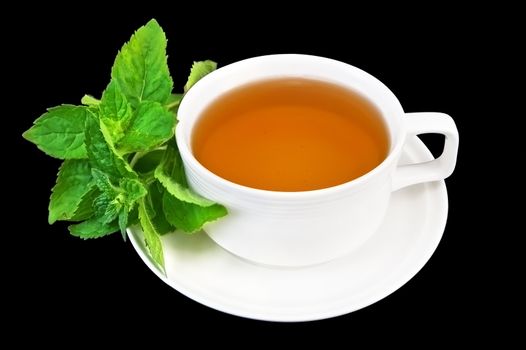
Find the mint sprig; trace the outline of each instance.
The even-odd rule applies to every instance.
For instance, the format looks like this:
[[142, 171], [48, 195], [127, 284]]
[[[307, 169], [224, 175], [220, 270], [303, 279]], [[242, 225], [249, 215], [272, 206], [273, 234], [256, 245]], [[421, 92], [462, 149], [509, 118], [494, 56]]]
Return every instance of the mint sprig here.
[[[166, 36], [156, 20], [152, 20], [137, 31], [118, 53], [111, 72], [111, 80], [102, 94], [100, 100], [90, 95], [82, 96], [81, 106], [63, 105], [48, 109], [23, 136], [48, 155], [63, 160], [49, 203], [49, 224], [59, 220], [78, 222], [68, 227], [71, 234], [84, 239], [96, 238], [120, 231], [125, 239], [125, 228], [138, 223], [144, 232], [145, 242], [153, 259], [159, 266], [164, 267], [164, 258], [160, 236], [178, 229], [188, 233], [199, 231], [205, 223], [227, 215], [227, 210], [223, 206], [198, 195], [189, 188], [174, 137], [177, 109], [185, 94], [172, 94], [173, 82], [168, 69], [166, 51]], [[194, 62], [187, 82], [183, 89], [185, 93], [201, 78], [216, 69], [216, 63], [211, 61]]]

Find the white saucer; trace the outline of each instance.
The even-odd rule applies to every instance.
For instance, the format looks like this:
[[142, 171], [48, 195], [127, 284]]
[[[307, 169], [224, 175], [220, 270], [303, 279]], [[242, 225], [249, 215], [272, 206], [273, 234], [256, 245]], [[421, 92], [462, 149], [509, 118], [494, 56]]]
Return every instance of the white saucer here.
[[[435, 250], [442, 236], [447, 218], [448, 204], [446, 187], [443, 181], [405, 188], [393, 194], [385, 221], [379, 230], [364, 246], [345, 257], [323, 264], [311, 267], [283, 269], [256, 265], [232, 255], [217, 245], [204, 233], [189, 235], [178, 233], [163, 236], [167, 278], [160, 272], [150, 258], [145, 248], [140, 230], [127, 230], [130, 240], [140, 256], [153, 272], [166, 283], [181, 293], [198, 302], [224, 312], [249, 318], [273, 321], [303, 321], [327, 318], [349, 313], [369, 305], [389, 295], [408, 281], [424, 266]], [[422, 142], [416, 137], [408, 142], [402, 161], [408, 162], [432, 160], [432, 155]], [[322, 231], [319, 239], [323, 239]]]

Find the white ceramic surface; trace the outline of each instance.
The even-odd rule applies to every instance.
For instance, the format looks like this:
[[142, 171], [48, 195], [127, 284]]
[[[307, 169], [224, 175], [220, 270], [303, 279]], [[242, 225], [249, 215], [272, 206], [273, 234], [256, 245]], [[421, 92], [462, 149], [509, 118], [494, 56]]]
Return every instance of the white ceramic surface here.
[[[369, 305], [387, 296], [402, 286], [422, 268], [434, 252], [442, 236], [446, 221], [448, 208], [446, 187], [444, 180], [407, 187], [392, 194], [383, 224], [366, 243], [353, 252], [336, 260], [310, 267], [286, 268], [263, 266], [248, 262], [229, 253], [216, 244], [202, 232], [191, 236], [179, 233], [163, 236], [167, 277], [160, 272], [151, 259], [144, 245], [141, 232], [136, 229], [128, 230], [128, 234], [135, 249], [149, 268], [166, 283], [191, 299], [218, 310], [243, 317], [273, 321], [306, 321], [332, 317], [348, 313]], [[431, 160], [432, 156], [423, 143], [412, 136], [407, 143], [400, 163], [411, 163]], [[318, 233], [318, 239], [323, 241], [327, 233], [322, 227]]]
[[[417, 113], [405, 114], [394, 94], [376, 78], [353, 66], [327, 58], [304, 55], [271, 55], [244, 60], [219, 69], [202, 79], [185, 95], [178, 112], [179, 122], [176, 129], [176, 138], [190, 186], [199, 194], [225, 205], [230, 212], [226, 217], [206, 225], [204, 229], [212, 239], [222, 247], [239, 256], [258, 263], [290, 267], [312, 265], [340, 257], [360, 247], [379, 227], [385, 215], [392, 191], [412, 184], [443, 179], [451, 174], [455, 164], [458, 145], [458, 135], [454, 122], [449, 116], [439, 113]], [[390, 134], [391, 148], [388, 157], [376, 168], [357, 179], [341, 185], [313, 191], [297, 192], [272, 192], [245, 187], [220, 178], [202, 166], [191, 154], [191, 140], [192, 130], [202, 111], [216, 98], [231, 89], [253, 81], [277, 77], [302, 77], [327, 81], [353, 89], [367, 98], [377, 106], [385, 120]], [[397, 168], [398, 161], [404, 147], [405, 137], [428, 132], [444, 134], [446, 138], [444, 152], [439, 159], [423, 164], [414, 164]]]

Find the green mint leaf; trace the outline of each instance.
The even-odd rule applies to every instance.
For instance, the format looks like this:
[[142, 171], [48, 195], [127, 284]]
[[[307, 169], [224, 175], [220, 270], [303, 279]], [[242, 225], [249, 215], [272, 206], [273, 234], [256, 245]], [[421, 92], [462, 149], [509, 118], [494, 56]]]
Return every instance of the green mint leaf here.
[[94, 201], [93, 203], [95, 215], [101, 222], [105, 223], [109, 223], [113, 221], [117, 218], [119, 214], [122, 209], [122, 204], [117, 201], [113, 202], [114, 198], [106, 192], [102, 192]]
[[50, 108], [49, 110], [35, 121], [33, 126], [23, 134], [24, 138], [36, 144], [38, 148], [50, 156], [61, 159], [81, 159], [86, 158], [86, 149], [84, 145], [84, 128], [85, 122], [88, 112], [87, 107], [82, 106], [64, 105]]
[[126, 43], [118, 54], [112, 69], [112, 78], [117, 81], [124, 94], [135, 109], [142, 101], [152, 101], [165, 104], [172, 90], [173, 84], [167, 64], [166, 47], [167, 41], [163, 31], [155, 19], [153, 19], [144, 26], [137, 30], [128, 43]]
[[187, 182], [181, 158], [178, 150], [174, 142], [170, 142], [167, 146], [163, 158], [155, 171], [154, 176], [166, 189], [174, 197], [182, 201], [206, 207], [214, 205], [216, 203], [197, 194], [189, 188]]
[[118, 218], [118, 223], [121, 233], [123, 240], [126, 241], [126, 229], [128, 225], [128, 218], [129, 212], [126, 210], [122, 210], [119, 215]]
[[122, 92], [116, 81], [111, 81], [105, 90], [101, 99], [100, 108], [101, 119], [107, 127], [112, 138], [113, 142], [118, 142], [124, 135], [133, 114], [131, 106], [126, 97]]
[[92, 176], [97, 186], [101, 193], [94, 201], [95, 214], [104, 223], [110, 223], [119, 217], [119, 224], [122, 233], [125, 231], [127, 223], [127, 213], [131, 211], [138, 199], [142, 198], [147, 194], [147, 190], [139, 180], [126, 178], [120, 178], [118, 187], [113, 184], [108, 176], [97, 169], [92, 169]]
[[163, 208], [167, 221], [179, 229], [187, 233], [192, 233], [201, 230], [204, 224], [227, 215], [227, 211], [224, 206], [217, 204], [205, 207], [182, 201], [165, 191], [163, 198]]
[[146, 244], [149, 250], [151, 256], [154, 261], [160, 266], [164, 268], [164, 260], [162, 244], [160, 238], [160, 234], [157, 230], [153, 223], [152, 218], [149, 213], [147, 207], [148, 203], [144, 198], [139, 201], [138, 214], [141, 225], [143, 231]]
[[99, 105], [101, 101], [97, 99], [90, 95], [87, 95], [87, 94], [83, 96], [81, 100], [81, 103], [86, 106], [97, 106]]
[[119, 226], [121, 230], [121, 234], [124, 241], [126, 241], [127, 236], [126, 232], [126, 228], [135, 225], [139, 224], [138, 209], [138, 205], [135, 205], [131, 211], [127, 213], [123, 212], [119, 218]]
[[205, 223], [215, 220], [227, 214], [226, 208], [200, 196], [191, 190], [188, 186], [181, 158], [178, 150], [174, 141], [168, 142], [168, 144], [161, 162], [155, 171], [155, 177], [165, 189], [162, 199], [164, 215], [167, 221], [175, 227], [189, 233], [199, 231]]
[[162, 235], [175, 231], [176, 227], [169, 223], [166, 218], [164, 213], [163, 206], [163, 197], [165, 190], [158, 182], [154, 182], [149, 186], [148, 193], [148, 204], [149, 204], [147, 208], [158, 233]]
[[116, 232], [119, 228], [119, 224], [115, 221], [111, 223], [105, 223], [99, 218], [94, 217], [81, 223], [69, 226], [68, 228], [71, 234], [71, 235], [85, 239], [89, 239], [102, 237], [110, 234]]
[[55, 186], [53, 187], [49, 205], [49, 213], [48, 220], [51, 225], [58, 220], [67, 220], [74, 219], [75, 214], [79, 217], [78, 209], [83, 199], [91, 190], [93, 186], [90, 163], [86, 160], [65, 160], [61, 166], [58, 175]]
[[74, 214], [69, 220], [74, 221], [82, 221], [88, 219], [94, 215], [94, 209], [93, 205], [94, 201], [100, 193], [97, 187], [92, 184], [91, 190], [86, 193], [82, 198], [79, 204], [77, 209]]
[[116, 81], [111, 81], [103, 93], [101, 101], [100, 108], [104, 117], [115, 120], [122, 120], [131, 117], [131, 108], [126, 97], [120, 88]]
[[127, 212], [128, 211], [122, 211], [118, 219], [119, 229], [120, 227], [122, 237], [125, 242], [127, 237], [126, 231], [127, 227], [131, 227], [130, 226], [139, 224], [138, 211], [138, 205], [134, 205], [134, 206], [131, 211]]
[[124, 136], [117, 145], [118, 150], [124, 154], [133, 152], [146, 151], [154, 148], [158, 146], [169, 139], [174, 136], [175, 120], [175, 115], [157, 102], [144, 101], [140, 104], [134, 114], [127, 130]]
[[118, 179], [122, 177], [137, 178], [137, 174], [133, 171], [127, 162], [117, 152], [106, 127], [102, 120], [99, 121], [95, 116], [90, 115], [86, 118], [85, 131], [85, 140], [87, 152], [91, 166], [106, 174], [112, 179]]
[[217, 63], [211, 60], [202, 61], [194, 62], [192, 66], [188, 80], [184, 87], [184, 91], [185, 93], [196, 83], [205, 76], [213, 71], [217, 69]]
[[107, 194], [111, 197], [113, 197], [118, 193], [118, 189], [112, 184], [110, 179], [109, 176], [104, 173], [98, 169], [93, 167], [92, 172], [92, 176], [95, 183], [99, 190], [102, 194]]
[[119, 188], [124, 192], [125, 196], [124, 201], [125, 205], [131, 208], [134, 203], [138, 200], [143, 197], [148, 193], [146, 189], [141, 181], [136, 179], [122, 178], [119, 182]]

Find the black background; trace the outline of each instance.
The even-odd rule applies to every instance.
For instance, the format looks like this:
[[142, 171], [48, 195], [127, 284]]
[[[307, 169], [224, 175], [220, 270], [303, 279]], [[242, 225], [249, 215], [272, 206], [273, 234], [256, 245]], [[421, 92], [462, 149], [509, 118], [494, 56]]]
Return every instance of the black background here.
[[[482, 266], [478, 250], [483, 238], [473, 229], [466, 230], [468, 195], [473, 189], [467, 178], [475, 165], [475, 134], [483, 132], [472, 122], [475, 106], [482, 96], [473, 93], [481, 84], [477, 68], [484, 53], [491, 45], [482, 22], [465, 22], [467, 14], [457, 11], [433, 9], [402, 15], [386, 12], [379, 17], [374, 10], [309, 7], [305, 5], [296, 11], [279, 11], [262, 6], [248, 4], [232, 9], [217, 5], [209, 9], [140, 11], [134, 14], [109, 12], [101, 8], [94, 10], [72, 10], [65, 15], [55, 12], [23, 23], [30, 30], [13, 40], [11, 47], [17, 53], [12, 64], [19, 109], [11, 117], [15, 124], [9, 133], [18, 149], [11, 160], [26, 176], [16, 176], [24, 185], [20, 195], [10, 197], [11, 216], [18, 217], [22, 230], [13, 229], [18, 237], [17, 262], [10, 263], [14, 283], [8, 288], [17, 296], [30, 294], [19, 303], [21, 310], [13, 324], [26, 325], [44, 324], [50, 315], [57, 319], [56, 329], [81, 331], [91, 325], [91, 318], [99, 319], [106, 326], [97, 328], [95, 333], [111, 333], [111, 329], [124, 325], [138, 329], [151, 327], [162, 334], [172, 331], [177, 324], [192, 328], [225, 327], [233, 331], [244, 327], [285, 332], [300, 330], [307, 337], [310, 331], [325, 329], [343, 336], [373, 329], [397, 329], [402, 339], [418, 331], [433, 335], [460, 333], [466, 334], [466, 324], [484, 321], [476, 286]], [[137, 28], [153, 17], [157, 19], [167, 34], [169, 62], [176, 89], [181, 90], [193, 60], [214, 59], [221, 66], [245, 58], [272, 53], [303, 53], [330, 57], [359, 67], [380, 79], [397, 95], [406, 112], [438, 111], [450, 114], [458, 125], [461, 141], [457, 170], [447, 181], [450, 209], [447, 227], [437, 251], [419, 274], [393, 294], [362, 310], [329, 320], [292, 324], [269, 323], [239, 318], [210, 309], [187, 298], [164, 284], [142, 262], [129, 243], [123, 243], [119, 234], [100, 240], [82, 241], [69, 235], [65, 224], [47, 225], [47, 203], [60, 162], [46, 156], [19, 136], [48, 107], [64, 103], [79, 103], [84, 93], [99, 95], [109, 80], [110, 69], [116, 52]], [[442, 147], [442, 139], [430, 137], [426, 139], [435, 153]]]

